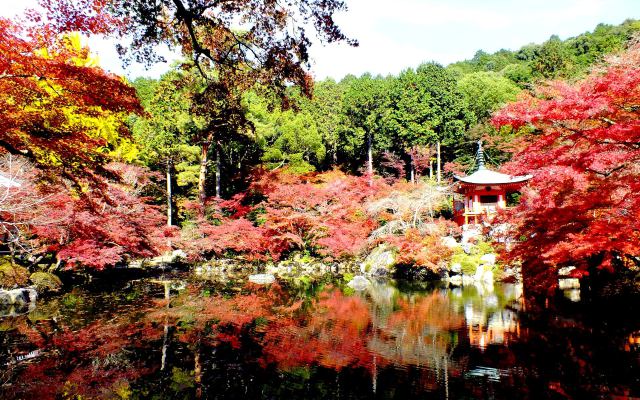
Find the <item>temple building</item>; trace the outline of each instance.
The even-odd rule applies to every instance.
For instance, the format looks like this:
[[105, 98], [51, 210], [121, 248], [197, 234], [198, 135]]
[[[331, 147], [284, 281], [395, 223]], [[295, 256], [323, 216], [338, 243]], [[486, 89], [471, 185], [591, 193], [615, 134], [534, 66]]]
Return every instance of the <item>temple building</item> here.
[[460, 225], [477, 224], [483, 222], [490, 222], [498, 210], [507, 208], [510, 204], [509, 199], [513, 198], [532, 176], [528, 175], [522, 176], [513, 176], [486, 169], [482, 141], [479, 141], [476, 159], [477, 170], [467, 177], [455, 176], [454, 191], [459, 194], [454, 197], [454, 219]]

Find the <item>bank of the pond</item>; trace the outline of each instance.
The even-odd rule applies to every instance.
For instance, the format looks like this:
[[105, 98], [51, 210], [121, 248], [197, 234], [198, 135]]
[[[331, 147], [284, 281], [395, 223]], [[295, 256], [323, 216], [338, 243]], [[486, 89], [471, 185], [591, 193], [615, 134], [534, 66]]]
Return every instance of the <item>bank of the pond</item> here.
[[451, 239], [442, 238], [452, 250], [450, 257], [437, 265], [428, 266], [403, 264], [397, 250], [385, 244], [379, 245], [364, 257], [338, 262], [330, 262], [298, 253], [285, 260], [277, 262], [248, 262], [242, 258], [213, 259], [206, 262], [193, 263], [188, 261], [187, 254], [179, 250], [151, 259], [137, 260], [102, 271], [78, 270], [64, 270], [56, 272], [37, 271], [31, 274], [25, 268], [18, 265], [5, 263], [0, 286], [0, 303], [22, 307], [27, 306], [38, 296], [46, 296], [71, 286], [86, 285], [94, 280], [133, 279], [161, 274], [167, 271], [190, 271], [198, 278], [222, 281], [245, 275], [262, 276], [254, 279], [270, 281], [276, 278], [289, 279], [314, 279], [329, 274], [349, 281], [357, 277], [361, 285], [371, 279], [388, 278], [422, 281], [443, 281], [453, 286], [477, 283], [492, 284], [497, 281], [520, 282], [519, 268], [505, 267], [502, 263], [498, 263], [492, 247], [484, 242], [464, 246]]

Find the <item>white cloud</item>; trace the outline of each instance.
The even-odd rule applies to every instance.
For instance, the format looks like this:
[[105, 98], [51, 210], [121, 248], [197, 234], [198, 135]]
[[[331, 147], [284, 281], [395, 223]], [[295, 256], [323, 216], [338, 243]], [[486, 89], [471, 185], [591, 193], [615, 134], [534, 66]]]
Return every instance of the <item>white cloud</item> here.
[[12, 17], [16, 15], [21, 14], [25, 9], [30, 8], [34, 8], [37, 4], [36, 0], [22, 0], [18, 1], [12, 0], [0, 0], [0, 16], [7, 17]]

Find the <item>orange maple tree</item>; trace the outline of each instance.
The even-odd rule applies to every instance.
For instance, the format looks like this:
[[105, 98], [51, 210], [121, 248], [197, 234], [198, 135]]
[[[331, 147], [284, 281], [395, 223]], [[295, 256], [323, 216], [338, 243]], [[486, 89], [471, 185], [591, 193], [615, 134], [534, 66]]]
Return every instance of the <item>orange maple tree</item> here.
[[[103, 167], [111, 143], [104, 136], [88, 128], [85, 119], [91, 119], [113, 117], [118, 114], [141, 111], [134, 89], [122, 79], [86, 62], [89, 56], [88, 48], [71, 45], [69, 37], [51, 36], [45, 31], [39, 31], [25, 28], [24, 22], [0, 18], [0, 112], [3, 116], [0, 126], [0, 150], [29, 158], [39, 167], [50, 170], [74, 181], [79, 177], [91, 176], [96, 172], [106, 173]], [[121, 123], [121, 133], [125, 134]]]

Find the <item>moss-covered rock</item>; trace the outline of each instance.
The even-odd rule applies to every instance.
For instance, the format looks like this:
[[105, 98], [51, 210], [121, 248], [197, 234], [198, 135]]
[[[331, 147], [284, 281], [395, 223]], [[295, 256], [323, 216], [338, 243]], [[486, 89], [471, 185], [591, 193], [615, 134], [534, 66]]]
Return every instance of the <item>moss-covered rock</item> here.
[[502, 271], [500, 266], [496, 264], [496, 260], [495, 251], [489, 243], [483, 242], [479, 242], [475, 245], [468, 246], [466, 250], [461, 248], [456, 251], [452, 257], [451, 262], [451, 266], [456, 266], [456, 270], [455, 273], [459, 273], [457, 269], [461, 269], [462, 274], [469, 276], [478, 276], [479, 267], [483, 266], [483, 270], [491, 271], [494, 277], [495, 278], [499, 277]]
[[36, 288], [38, 292], [43, 293], [52, 292], [56, 292], [61, 289], [62, 285], [60, 278], [53, 274], [45, 272], [35, 272], [29, 278], [31, 282]]
[[24, 286], [28, 281], [29, 277], [29, 273], [27, 269], [21, 266], [12, 263], [9, 259], [5, 258], [0, 258], [0, 287], [6, 288], [10, 288]]
[[389, 275], [391, 271], [396, 264], [396, 255], [392, 250], [383, 245], [374, 249], [366, 258], [362, 264], [362, 269], [370, 275], [375, 276], [384, 276]]

